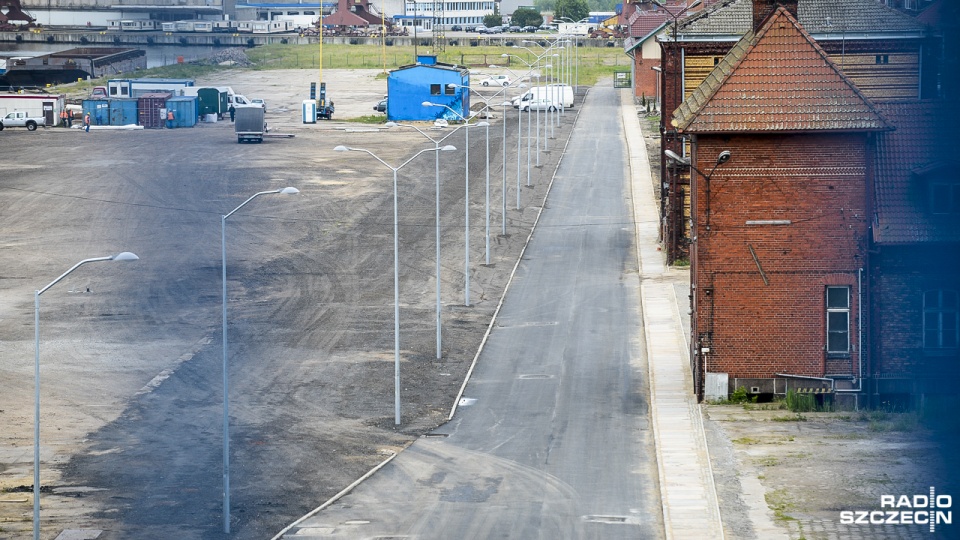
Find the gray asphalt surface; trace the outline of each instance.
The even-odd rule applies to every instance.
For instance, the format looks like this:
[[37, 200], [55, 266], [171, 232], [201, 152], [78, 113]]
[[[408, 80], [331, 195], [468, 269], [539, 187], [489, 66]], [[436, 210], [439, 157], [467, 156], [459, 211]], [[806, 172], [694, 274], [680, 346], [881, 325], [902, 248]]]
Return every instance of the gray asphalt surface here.
[[628, 189], [617, 90], [597, 87], [588, 94], [534, 234], [517, 269], [502, 308], [452, 421], [417, 442], [345, 497], [293, 527], [284, 538], [318, 535], [342, 538], [416, 537], [422, 539], [473, 538], [662, 538], [653, 441], [648, 431], [648, 415], [636, 258]]

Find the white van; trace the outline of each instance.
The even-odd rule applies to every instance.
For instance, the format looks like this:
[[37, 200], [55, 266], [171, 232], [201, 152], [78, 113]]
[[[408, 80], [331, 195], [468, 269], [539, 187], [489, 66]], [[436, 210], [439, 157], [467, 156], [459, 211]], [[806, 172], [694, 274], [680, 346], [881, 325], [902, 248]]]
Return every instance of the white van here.
[[525, 109], [526, 105], [535, 101], [539, 103], [547, 102], [554, 103], [560, 108], [569, 108], [573, 107], [573, 90], [570, 85], [558, 84], [554, 84], [543, 87], [534, 87], [512, 101], [513, 108]]

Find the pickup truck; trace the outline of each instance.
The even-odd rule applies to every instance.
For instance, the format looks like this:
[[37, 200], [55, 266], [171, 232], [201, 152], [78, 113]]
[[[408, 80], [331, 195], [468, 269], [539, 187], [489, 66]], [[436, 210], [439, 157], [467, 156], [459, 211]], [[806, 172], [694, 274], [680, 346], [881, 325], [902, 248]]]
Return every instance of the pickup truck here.
[[27, 112], [21, 111], [10, 112], [0, 120], [0, 131], [7, 127], [25, 127], [31, 131], [36, 130], [38, 126], [45, 126], [46, 119], [42, 116], [30, 116]]

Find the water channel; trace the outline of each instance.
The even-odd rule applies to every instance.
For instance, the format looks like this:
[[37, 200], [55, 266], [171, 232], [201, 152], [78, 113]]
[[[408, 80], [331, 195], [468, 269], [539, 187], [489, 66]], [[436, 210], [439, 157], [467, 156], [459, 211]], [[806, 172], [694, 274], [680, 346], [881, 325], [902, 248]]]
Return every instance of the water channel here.
[[[210, 57], [221, 47], [205, 46], [149, 46], [147, 47], [134, 47], [146, 50], [147, 68], [153, 68], [176, 63], [181, 56], [185, 63]], [[0, 42], [0, 57], [25, 56], [37, 56], [77, 48], [85, 46], [74, 44], [17, 43]]]

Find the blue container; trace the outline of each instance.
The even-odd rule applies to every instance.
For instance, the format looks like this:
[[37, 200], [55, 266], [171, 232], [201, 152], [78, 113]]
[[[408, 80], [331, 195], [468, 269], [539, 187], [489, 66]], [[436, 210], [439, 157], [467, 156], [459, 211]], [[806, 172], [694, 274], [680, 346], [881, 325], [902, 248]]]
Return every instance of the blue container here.
[[173, 128], [194, 127], [198, 121], [199, 107], [198, 97], [194, 96], [183, 96], [168, 99], [165, 105], [168, 110], [172, 110], [174, 114]]
[[109, 121], [110, 125], [115, 126], [136, 125], [138, 121], [138, 114], [137, 107], [138, 101], [135, 99], [111, 99], [109, 102]]
[[89, 99], [82, 101], [82, 108], [83, 116], [90, 115], [91, 119], [91, 125], [109, 125], [110, 114], [109, 111], [109, 101], [105, 99]]

